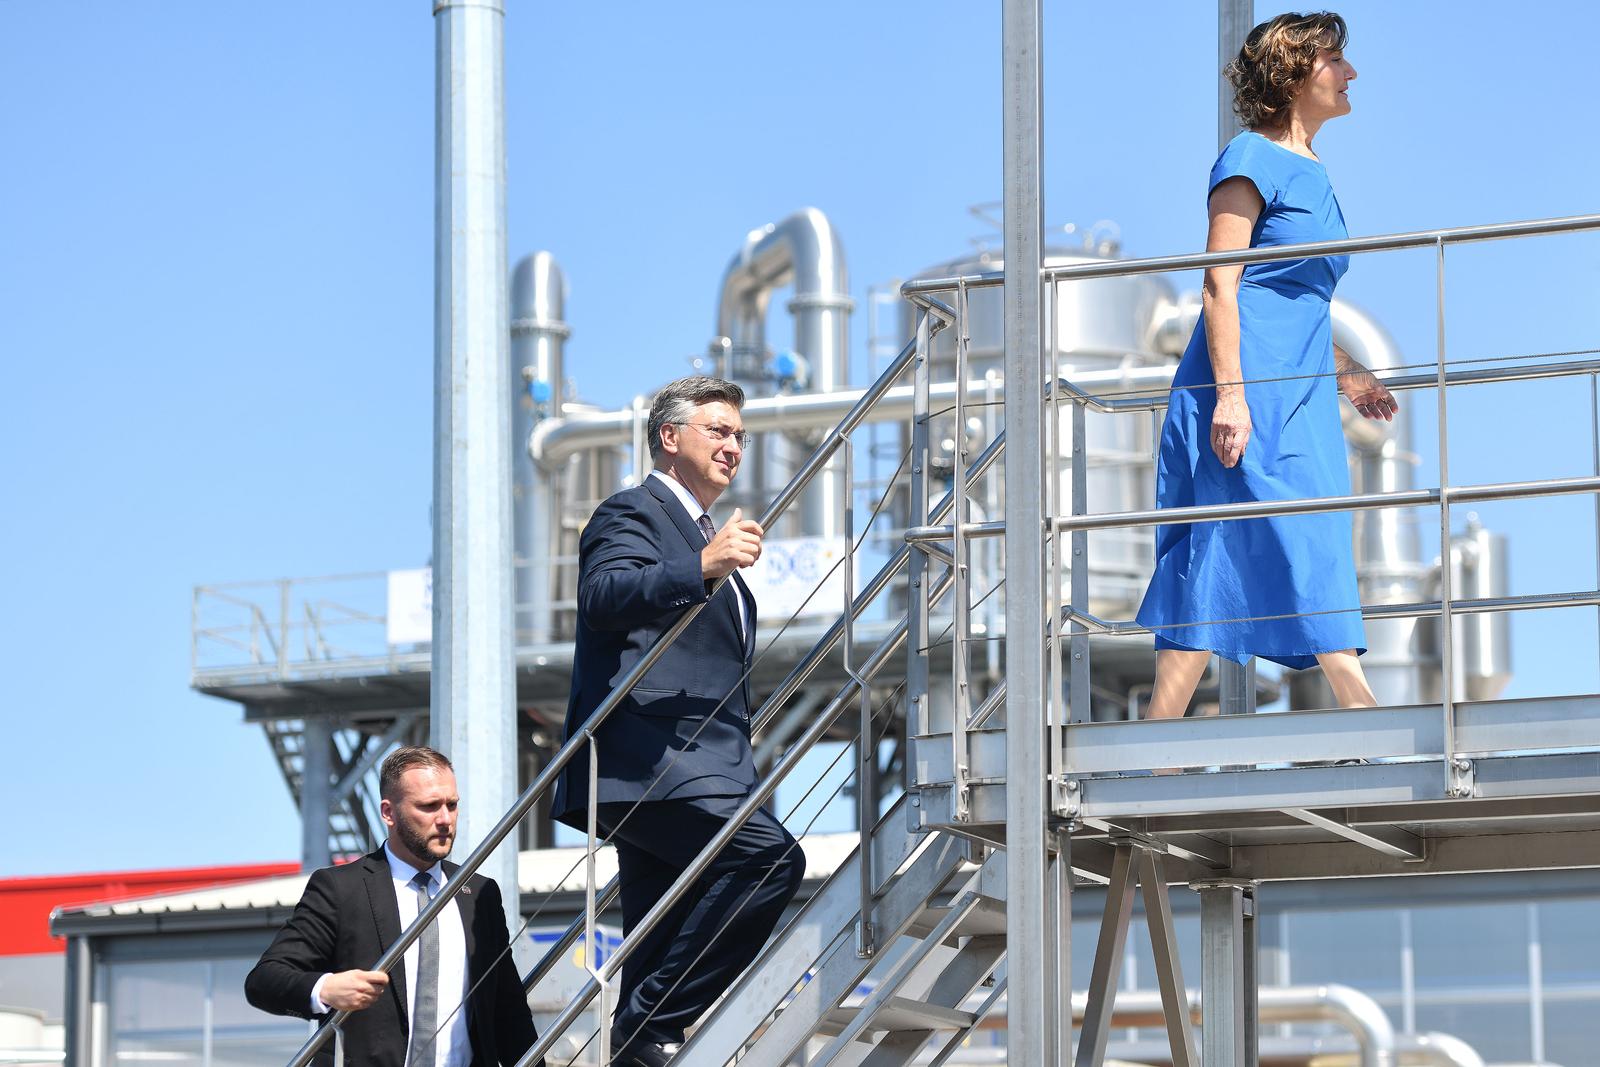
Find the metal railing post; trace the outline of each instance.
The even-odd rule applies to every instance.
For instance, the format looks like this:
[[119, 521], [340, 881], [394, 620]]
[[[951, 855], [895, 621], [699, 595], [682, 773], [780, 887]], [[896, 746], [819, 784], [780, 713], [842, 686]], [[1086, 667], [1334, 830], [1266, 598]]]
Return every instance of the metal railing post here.
[[856, 926], [856, 954], [868, 959], [876, 953], [872, 916], [875, 884], [870, 837], [876, 823], [877, 791], [872, 723], [871, 681], [857, 670], [853, 606], [854, 600], [855, 524], [853, 483], [853, 439], [847, 436], [842, 447], [844, 471], [839, 487], [847, 546], [843, 580], [844, 617], [843, 660], [845, 674], [857, 683], [859, 690], [859, 712], [856, 742], [856, 810], [859, 852], [859, 908]]
[[1440, 606], [1441, 704], [1443, 719], [1443, 755], [1446, 771], [1446, 795], [1458, 798], [1471, 795], [1470, 762], [1456, 757], [1454, 711], [1454, 648], [1452, 619], [1453, 575], [1449, 449], [1446, 364], [1445, 253], [1444, 237], [1436, 238], [1436, 377], [1439, 460], [1440, 558]]
[[[929, 701], [930, 677], [928, 646], [929, 634], [929, 554], [913, 546], [908, 546], [908, 628], [906, 681], [908, 758], [905, 762], [908, 791], [911, 795], [907, 810], [911, 831], [921, 829], [921, 797], [912, 778], [919, 738], [933, 731]], [[925, 314], [917, 322], [913, 368], [913, 413], [911, 434], [909, 508], [910, 521], [923, 522], [928, 514], [931, 451], [930, 444], [931, 327]]]
[[953, 502], [952, 529], [951, 687], [951, 736], [957, 818], [960, 822], [970, 816], [970, 788], [968, 784], [971, 762], [968, 734], [972, 706], [967, 655], [971, 631], [970, 553], [964, 528], [971, 519], [965, 472], [967, 357], [970, 338], [970, 319], [966, 285], [958, 285], [956, 299], [957, 322], [955, 328], [955, 391], [951, 497]]
[[[1070, 637], [1072, 658], [1068, 674], [1071, 689], [1070, 720], [1075, 723], [1088, 722], [1092, 719], [1090, 690], [1091, 668], [1089, 633], [1080, 620], [1089, 609], [1089, 581], [1088, 530], [1079, 528], [1069, 534], [1071, 601], [1074, 614]], [[1071, 515], [1080, 516], [1088, 513], [1087, 480], [1086, 405], [1080, 400], [1072, 404], [1072, 488]]]
[[291, 579], [279, 580], [280, 593], [279, 600], [279, 635], [277, 643], [277, 664], [279, 676], [286, 678], [289, 658], [290, 609], [291, 601]]
[[[1592, 475], [1600, 479], [1600, 376], [1592, 372], [1589, 374], [1590, 384]], [[1595, 521], [1595, 538], [1596, 588], [1600, 590], [1600, 494], [1594, 497]], [[1600, 608], [1597, 608], [1597, 652], [1600, 652]], [[1600, 663], [1600, 655], [1597, 655], [1597, 663]]]

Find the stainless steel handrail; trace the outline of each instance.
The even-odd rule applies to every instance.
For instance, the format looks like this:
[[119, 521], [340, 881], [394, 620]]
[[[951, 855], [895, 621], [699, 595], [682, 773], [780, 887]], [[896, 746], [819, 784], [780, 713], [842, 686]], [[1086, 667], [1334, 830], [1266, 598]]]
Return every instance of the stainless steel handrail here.
[[[818, 640], [807, 654], [776, 687], [753, 717], [752, 732], [758, 734], [766, 729], [782, 710], [784, 705], [838, 644], [847, 629], [842, 616]], [[529, 991], [565, 958], [567, 950], [577, 943], [585, 928], [585, 916], [579, 915], [547, 950], [524, 979], [524, 991]], [[908, 563], [913, 548], [903, 544], [854, 599], [851, 611], [858, 619]], [[969, 480], [982, 477], [1003, 452], [1005, 438], [1001, 431], [966, 469]], [[596, 909], [603, 911], [614, 903], [620, 891], [620, 882], [614, 877], [596, 896]], [[954, 493], [947, 493], [929, 513], [936, 521], [947, 515], [954, 505]]]
[[[591, 714], [578, 734], [568, 740], [461, 864], [457, 872], [370, 968], [387, 973], [400, 961], [404, 953], [453, 898], [535, 804], [580, 749], [593, 741], [595, 731], [687, 628], [709, 601], [693, 605], [666, 631]], [[908, 343], [838, 425], [823, 438], [804, 465], [768, 506], [758, 521], [765, 528], [779, 518], [828, 462], [875, 403], [912, 362], [916, 353], [916, 343]], [[324, 1021], [294, 1056], [287, 1067], [305, 1067], [350, 1012], [337, 1010]], [[939, 321], [935, 331], [954, 321], [954, 313], [936, 301], [928, 301], [928, 314]], [[726, 576], [712, 584], [711, 596], [727, 581]]]
[[[767, 802], [786, 776], [809, 752], [851, 704], [861, 682], [850, 677], [775, 766], [680, 876], [597, 970], [601, 979], [608, 980], [637, 946], [688, 892], [714, 859], [746, 822]], [[516, 1067], [527, 1067], [543, 1056], [600, 992], [602, 982], [592, 977], [522, 1058]], [[871, 680], [903, 645], [910, 629], [904, 620], [879, 645], [858, 670], [861, 677]], [[940, 594], [954, 583], [948, 571], [937, 586]], [[610, 1024], [602, 1019], [602, 1028]]]
[[[1253, 501], [1220, 505], [1201, 505], [1140, 511], [1047, 517], [1046, 522], [1056, 531], [1159, 526], [1182, 523], [1434, 505], [1447, 498], [1452, 504], [1600, 492], [1600, 477], [1586, 477], [1452, 487], [1442, 492], [1439, 488], [1281, 501]], [[950, 524], [909, 527], [904, 536], [908, 543], [917, 544], [951, 539], [954, 530]], [[961, 533], [968, 538], [1001, 537], [1006, 533], [1003, 521], [965, 524]]]
[[[1216, 252], [1207, 252], [1047, 267], [1040, 272], [1044, 281], [1066, 281], [1174, 271], [1219, 266], [1250, 264], [1368, 252], [1431, 248], [1436, 246], [1583, 231], [1600, 230], [1600, 214], [1585, 215], [1430, 230]], [[954, 291], [959, 287], [976, 288], [1000, 286], [1003, 281], [1003, 272], [982, 273], [915, 280], [902, 285], [902, 294], [909, 297]]]

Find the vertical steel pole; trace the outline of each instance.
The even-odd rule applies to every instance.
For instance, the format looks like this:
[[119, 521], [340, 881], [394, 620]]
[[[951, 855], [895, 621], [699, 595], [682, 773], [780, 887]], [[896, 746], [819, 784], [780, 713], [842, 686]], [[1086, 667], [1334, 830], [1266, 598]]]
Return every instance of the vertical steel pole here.
[[1542, 973], [1542, 939], [1540, 919], [1540, 903], [1530, 901], [1526, 906], [1528, 930], [1529, 1000], [1530, 1012], [1530, 1058], [1538, 1064], [1545, 1061], [1545, 1002]]
[[301, 759], [302, 870], [308, 872], [332, 865], [330, 838], [333, 793], [332, 773], [333, 733], [331, 720], [323, 713], [312, 713], [302, 720]]
[[94, 1024], [93, 981], [94, 956], [90, 939], [82, 935], [68, 937], [65, 966], [64, 1039], [65, 1063], [88, 1066], [101, 1062], [101, 1058], [95, 1046], [97, 1038], [103, 1039], [103, 1027], [97, 1029]]
[[1454, 723], [1454, 688], [1455, 674], [1452, 613], [1453, 583], [1446, 369], [1445, 244], [1441, 236], [1436, 241], [1436, 376], [1439, 461], [1440, 534], [1441, 539], [1440, 602], [1441, 697], [1447, 797], [1467, 796], [1471, 791], [1466, 774], [1471, 765], [1456, 755]]
[[[1590, 374], [1592, 473], [1600, 478], [1600, 375]], [[1600, 494], [1596, 494], [1594, 498], [1595, 520], [1595, 553], [1596, 567], [1595, 588], [1600, 588]], [[1597, 608], [1597, 643], [1600, 643], [1600, 608]], [[1600, 656], [1597, 656], [1597, 664], [1600, 664]]]
[[[1254, 21], [1254, 0], [1218, 0], [1217, 40], [1218, 48], [1217, 144], [1219, 153], [1241, 130], [1240, 122], [1232, 107], [1233, 87], [1223, 71], [1241, 49]], [[1222, 714], [1250, 713], [1255, 710], [1255, 663], [1253, 659], [1242, 665], [1222, 656], [1220, 660], [1219, 683], [1219, 709]]]
[[1045, 927], [1046, 897], [1045, 691], [1043, 563], [1044, 557], [1040, 305], [1043, 232], [1041, 186], [1041, 44], [1042, 0], [1002, 0], [1004, 284], [1004, 327], [1006, 388], [1006, 533], [1008, 562], [1006, 608], [1006, 675], [1008, 690], [1006, 740], [1008, 1043], [1008, 1060], [1021, 1064], [1044, 1064], [1057, 1012], [1070, 990], [1053, 991], [1048, 981], [1045, 947], [1037, 934]]
[[1254, 1015], [1255, 996], [1249, 987], [1255, 976], [1255, 967], [1249, 957], [1254, 951], [1253, 925], [1254, 883], [1235, 880], [1219, 880], [1193, 884], [1201, 899], [1202, 971], [1202, 1063], [1252, 1067], [1257, 1062], [1258, 1048]]
[[1254, 0], [1218, 0], [1218, 127], [1218, 152], [1243, 129], [1232, 107], [1233, 89], [1223, 70], [1238, 54], [1254, 22]]
[[1070, 1007], [1070, 996], [1059, 991], [1071, 991], [1072, 879], [1070, 830], [1061, 827], [1054, 834], [1056, 853], [1052, 869], [1051, 902], [1051, 936], [1047, 945], [1053, 985], [1060, 1000], [1059, 1015], [1052, 1036], [1053, 1067], [1068, 1067], [1072, 1062], [1072, 1048], [1073, 1014]]
[[[907, 808], [910, 831], [920, 831], [923, 824], [922, 797], [915, 787], [916, 747], [924, 742], [920, 739], [932, 731], [929, 702], [929, 597], [929, 556], [914, 546], [908, 559], [907, 712], [907, 735], [908, 757], [904, 762], [910, 800]], [[916, 326], [916, 348], [913, 367], [913, 412], [911, 434], [909, 523], [928, 522], [930, 439], [929, 431], [931, 372], [931, 327], [928, 313], [919, 314]]]
[[[434, 0], [436, 53], [435, 384], [432, 698], [432, 738], [453, 760], [461, 796], [459, 843], [468, 849], [483, 839], [517, 797], [512, 596], [512, 463], [503, 101], [503, 0]], [[480, 869], [498, 882], [511, 930], [520, 927], [515, 838]]]
[[[1089, 632], [1080, 619], [1074, 618], [1071, 629], [1071, 662], [1068, 674], [1071, 689], [1070, 720], [1074, 723], [1090, 722], [1092, 718], [1091, 695], [1091, 654]], [[1087, 405], [1078, 400], [1072, 406], [1072, 488], [1071, 513], [1075, 516], [1088, 514], [1087, 487]], [[1073, 529], [1069, 537], [1071, 557], [1070, 565], [1071, 603], [1075, 612], [1088, 613], [1089, 607], [1088, 530]], [[1059, 555], [1059, 532], [1056, 536]]]
[[968, 726], [972, 711], [968, 656], [971, 632], [971, 584], [970, 552], [964, 528], [970, 519], [966, 477], [966, 388], [968, 367], [966, 358], [970, 334], [968, 294], [963, 281], [958, 286], [956, 294], [954, 440], [952, 479], [952, 564], [951, 663], [952, 709], [951, 716], [952, 762], [958, 819], [965, 820], [970, 816], [970, 788], [971, 759]]
[[876, 754], [872, 718], [872, 688], [870, 678], [860, 673], [855, 660], [854, 604], [855, 526], [853, 480], [853, 438], [847, 435], [841, 445], [843, 474], [833, 492], [844, 499], [838, 501], [847, 545], [843, 579], [844, 620], [843, 657], [846, 674], [859, 683], [859, 731], [856, 741], [857, 769], [856, 773], [859, 865], [858, 916], [856, 927], [856, 953], [861, 959], [875, 955], [876, 945], [872, 920], [875, 882], [870, 841], [878, 816], [878, 789], [876, 777]]

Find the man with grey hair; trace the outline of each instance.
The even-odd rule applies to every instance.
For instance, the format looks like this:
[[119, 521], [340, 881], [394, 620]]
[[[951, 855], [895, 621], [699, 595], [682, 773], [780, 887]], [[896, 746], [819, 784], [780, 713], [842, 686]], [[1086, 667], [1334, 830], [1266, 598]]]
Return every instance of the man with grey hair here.
[[[579, 735], [590, 715], [690, 606], [704, 608], [594, 733], [598, 770], [595, 802], [599, 829], [617, 848], [625, 931], [633, 930], [754, 789], [757, 779], [749, 740], [753, 702], [749, 679], [755, 646], [756, 604], [738, 572], [760, 558], [763, 529], [736, 509], [720, 529], [707, 513], [736, 477], [748, 440], [742, 422], [743, 390], [723, 379], [695, 375], [668, 384], [654, 398], [647, 423], [653, 469], [642, 485], [623, 490], [600, 505], [581, 536], [577, 636], [565, 736]], [[733, 983], [762, 947], [805, 874], [803, 852], [777, 819], [763, 809], [741, 828], [687, 895], [624, 961], [612, 1035], [616, 1064], [653, 1067], [668, 1064], [692, 1023]], [[553, 816], [581, 830], [587, 826], [589, 759], [585, 752], [566, 765], [558, 784]]]

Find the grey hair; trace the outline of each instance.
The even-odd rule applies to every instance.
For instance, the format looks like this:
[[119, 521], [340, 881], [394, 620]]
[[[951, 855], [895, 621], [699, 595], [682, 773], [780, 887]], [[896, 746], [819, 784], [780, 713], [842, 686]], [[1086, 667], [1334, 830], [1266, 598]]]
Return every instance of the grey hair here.
[[647, 423], [648, 445], [652, 461], [658, 459], [661, 452], [661, 428], [667, 424], [682, 425], [694, 415], [697, 406], [718, 401], [725, 402], [736, 408], [742, 408], [746, 399], [744, 390], [734, 382], [712, 376], [696, 375], [678, 379], [668, 384], [656, 393], [652, 402]]

